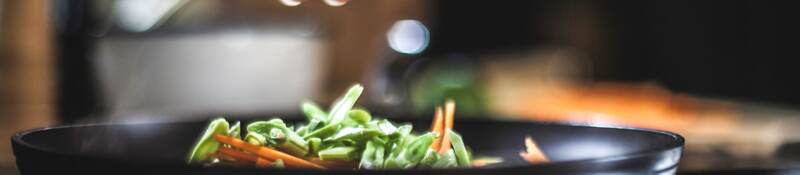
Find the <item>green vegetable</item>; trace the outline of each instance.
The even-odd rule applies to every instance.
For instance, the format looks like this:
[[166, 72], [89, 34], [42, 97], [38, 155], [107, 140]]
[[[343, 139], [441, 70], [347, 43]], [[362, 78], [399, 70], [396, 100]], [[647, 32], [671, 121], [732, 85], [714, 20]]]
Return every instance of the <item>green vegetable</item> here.
[[397, 128], [397, 133], [401, 135], [402, 136], [409, 135], [411, 132], [413, 128], [414, 127], [410, 124], [404, 124]]
[[309, 138], [308, 141], [310, 148], [311, 155], [316, 155], [316, 153], [322, 149], [321, 144], [322, 144], [322, 140], [320, 138], [312, 137], [313, 138]]
[[301, 107], [306, 116], [309, 123], [306, 128], [307, 128], [307, 131], [300, 135], [306, 136], [325, 124], [325, 123], [329, 121], [328, 114], [325, 112], [313, 102], [309, 102], [307, 101], [302, 103]]
[[267, 140], [266, 137], [260, 134], [253, 132], [248, 132], [246, 136], [245, 137], [245, 141], [251, 144], [255, 145], [262, 146], [267, 144]]
[[337, 140], [348, 139], [361, 141], [365, 141], [370, 139], [381, 134], [382, 134], [382, 132], [376, 129], [369, 129], [361, 128], [347, 127], [349, 128], [344, 128], [342, 129], [337, 133], [333, 136], [326, 139], [327, 140]]
[[306, 141], [291, 129], [280, 119], [272, 119], [268, 121], [260, 121], [252, 123], [247, 126], [247, 131], [257, 133], [261, 135], [266, 135], [268, 140], [267, 142], [269, 146], [275, 147], [292, 155], [299, 156], [305, 156], [308, 152], [308, 145]]
[[413, 127], [409, 124], [404, 124], [406, 125], [399, 126], [397, 131], [394, 135], [393, 140], [390, 141], [394, 144], [391, 150], [392, 150], [389, 156], [390, 157], [396, 157], [402, 150], [406, 143], [411, 142], [409, 141], [416, 137], [410, 134], [410, 133]]
[[375, 141], [371, 141], [367, 142], [365, 150], [362, 152], [362, 156], [359, 165], [360, 168], [369, 169], [378, 169], [383, 167], [383, 163], [384, 147], [383, 145]]
[[333, 147], [335, 148], [331, 148], [323, 150], [318, 152], [319, 158], [323, 160], [342, 160], [346, 161], [353, 160], [355, 157], [357, 148], [353, 147]]
[[428, 133], [418, 137], [406, 136], [406, 141], [401, 141], [394, 149], [399, 152], [390, 154], [389, 159], [385, 160], [384, 167], [387, 168], [399, 168], [403, 169], [415, 167], [421, 160], [425, 155], [426, 151], [429, 149], [431, 144], [436, 137], [436, 134], [432, 133]]
[[[434, 141], [440, 136], [434, 132], [418, 133], [412, 133], [413, 128], [412, 124], [397, 124], [380, 117], [374, 117], [365, 109], [354, 109], [355, 104], [363, 91], [363, 87], [357, 84], [353, 86], [331, 106], [330, 110], [326, 112], [316, 104], [312, 102], [303, 102], [300, 106], [306, 118], [306, 123], [290, 125], [277, 118], [264, 121], [256, 121], [246, 125], [244, 141], [250, 144], [273, 148], [296, 157], [317, 157], [324, 161], [332, 160], [357, 162], [359, 168], [367, 169], [406, 168], [438, 168], [469, 167], [471, 162], [471, 156], [463, 142], [462, 137], [450, 129], [446, 131], [450, 136], [450, 140], [453, 149], [441, 154], [431, 148]], [[231, 126], [225, 119], [219, 118], [210, 122], [207, 128], [193, 149], [187, 161], [191, 163], [201, 163], [208, 162], [209, 154], [215, 153], [221, 144], [212, 137], [216, 134], [225, 134], [239, 139], [242, 134], [242, 124], [238, 122]], [[284, 166], [284, 162], [279, 159], [274, 162], [274, 167], [279, 168]]]
[[328, 125], [323, 127], [304, 136], [304, 138], [316, 137], [321, 138], [325, 138], [334, 134], [339, 130], [340, 126], [339, 124], [330, 124]]
[[227, 134], [232, 137], [236, 138], [240, 138], [241, 136], [240, 137], [241, 129], [241, 125], [240, 127], [241, 122], [238, 121], [229, 129]]
[[328, 114], [327, 114], [317, 105], [313, 102], [307, 101], [302, 103], [301, 107], [306, 116], [309, 121], [313, 120], [324, 121], [328, 121]]
[[453, 150], [456, 156], [457, 161], [459, 166], [462, 167], [467, 167], [471, 166], [471, 157], [464, 144], [461, 136], [453, 131], [449, 129], [446, 130], [450, 136], [450, 140], [453, 147]]
[[[381, 120], [376, 123], [377, 127], [383, 134], [384, 135], [390, 135], [394, 134], [398, 132], [398, 128], [394, 126], [391, 122], [385, 119], [383, 120]], [[410, 133], [410, 130], [409, 131]]]
[[370, 114], [366, 111], [361, 109], [356, 109], [352, 110], [347, 113], [350, 119], [361, 125], [367, 125], [367, 124], [371, 119], [372, 118]]
[[428, 133], [418, 137], [410, 143], [409, 143], [407, 148], [406, 148], [405, 152], [401, 152], [401, 155], [405, 155], [407, 159], [414, 162], [418, 162], [424, 157], [426, 152], [430, 147], [430, 146], [433, 142], [434, 139], [436, 139], [436, 134], [432, 133]]
[[376, 169], [373, 160], [374, 162], [374, 157], [376, 149], [374, 145], [374, 142], [368, 142], [365, 149], [362, 153], [362, 156], [360, 160], [359, 167], [359, 168], [370, 169]]
[[337, 124], [345, 119], [347, 114], [352, 108], [363, 91], [364, 88], [360, 84], [356, 84], [351, 87], [344, 96], [339, 99], [334, 105], [329, 114], [330, 122], [332, 124]]
[[301, 126], [300, 128], [299, 126], [295, 132], [296, 133], [301, 136], [306, 135], [308, 131], [308, 127], [306, 126]]
[[440, 168], [457, 167], [458, 165], [454, 151], [451, 149], [440, 156], [440, 157], [432, 166], [432, 168]]
[[284, 168], [285, 166], [283, 160], [279, 159], [275, 161], [274, 160], [273, 167], [276, 168]]
[[199, 163], [207, 160], [209, 154], [216, 152], [219, 147], [220, 143], [213, 139], [213, 135], [218, 134], [228, 134], [229, 123], [225, 119], [221, 118], [218, 118], [211, 121], [208, 126], [206, 130], [192, 150], [187, 159], [188, 163]]
[[439, 155], [436, 151], [432, 149], [428, 149], [425, 155], [420, 162], [420, 166], [429, 167], [433, 167], [433, 166], [437, 161], [441, 159]]
[[375, 168], [383, 168], [385, 151], [385, 146], [376, 142], [373, 142], [375, 149], [375, 151], [373, 155], [373, 161], [372, 159]]
[[305, 127], [307, 131], [300, 135], [305, 136], [306, 136], [323, 124], [324, 123], [320, 120], [316, 119], [311, 119], [313, 120], [310, 120], [309, 124]]

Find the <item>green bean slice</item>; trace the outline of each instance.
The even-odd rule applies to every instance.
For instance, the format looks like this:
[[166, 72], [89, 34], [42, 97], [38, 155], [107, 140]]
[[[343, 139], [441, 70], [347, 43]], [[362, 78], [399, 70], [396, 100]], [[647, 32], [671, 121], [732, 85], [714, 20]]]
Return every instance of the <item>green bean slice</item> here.
[[213, 139], [213, 135], [218, 134], [228, 134], [229, 123], [223, 118], [218, 118], [211, 121], [203, 134], [199, 139], [197, 143], [193, 148], [187, 159], [187, 163], [199, 163], [207, 160], [209, 154], [216, 152], [220, 145], [220, 143]]

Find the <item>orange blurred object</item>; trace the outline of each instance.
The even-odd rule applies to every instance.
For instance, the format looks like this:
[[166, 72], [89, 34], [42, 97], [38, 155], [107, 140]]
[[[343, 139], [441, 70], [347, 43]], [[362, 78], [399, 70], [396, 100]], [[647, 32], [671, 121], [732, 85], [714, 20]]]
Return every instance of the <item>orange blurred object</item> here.
[[529, 93], [520, 101], [523, 107], [512, 112], [538, 120], [553, 121], [583, 122], [593, 124], [621, 125], [674, 131], [679, 132], [697, 123], [713, 123], [716, 129], [726, 129], [735, 122], [732, 116], [734, 107], [733, 103], [702, 101], [684, 94], [676, 94], [655, 85], [645, 84], [641, 85], [631, 84], [599, 83], [599, 84], [580, 86], [555, 86], [540, 89], [533, 93]]

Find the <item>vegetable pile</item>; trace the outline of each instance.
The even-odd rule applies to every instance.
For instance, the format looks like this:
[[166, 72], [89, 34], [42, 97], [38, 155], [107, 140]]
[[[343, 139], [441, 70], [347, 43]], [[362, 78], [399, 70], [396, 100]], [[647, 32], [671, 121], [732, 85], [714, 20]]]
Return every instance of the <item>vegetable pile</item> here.
[[306, 118], [304, 123], [292, 126], [277, 118], [249, 123], [245, 128], [244, 138], [241, 137], [241, 122], [232, 125], [223, 118], [213, 119], [190, 153], [187, 163], [194, 164], [224, 164], [261, 167], [280, 167], [326, 169], [388, 169], [433, 168], [472, 167], [472, 158], [460, 135], [452, 130], [455, 104], [448, 99], [444, 107], [437, 107], [430, 131], [418, 134], [412, 133], [412, 124], [399, 124], [373, 116], [366, 110], [353, 107], [363, 91], [362, 85], [353, 85], [327, 112], [312, 102], [304, 102], [301, 106]]

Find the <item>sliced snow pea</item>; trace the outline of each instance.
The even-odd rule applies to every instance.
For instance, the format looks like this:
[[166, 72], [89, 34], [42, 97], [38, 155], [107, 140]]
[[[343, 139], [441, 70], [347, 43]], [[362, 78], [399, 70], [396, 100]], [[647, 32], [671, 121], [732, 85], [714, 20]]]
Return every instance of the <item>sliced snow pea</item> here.
[[322, 150], [318, 152], [320, 159], [325, 160], [338, 160], [349, 161], [355, 159], [356, 153], [357, 148], [353, 147], [334, 147], [328, 149]]
[[213, 135], [218, 134], [228, 134], [229, 124], [224, 118], [218, 118], [211, 121], [206, 129], [204, 133], [199, 139], [199, 140], [190, 153], [187, 160], [188, 163], [199, 163], [207, 160], [209, 154], [216, 152], [220, 145], [220, 143], [213, 139]]
[[455, 155], [459, 166], [462, 167], [470, 167], [471, 165], [471, 157], [464, 144], [461, 136], [455, 132], [450, 129], [447, 129], [447, 131], [450, 136], [450, 140], [452, 144]]

